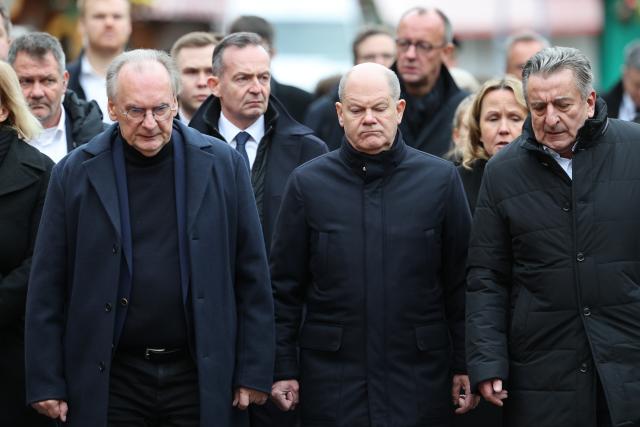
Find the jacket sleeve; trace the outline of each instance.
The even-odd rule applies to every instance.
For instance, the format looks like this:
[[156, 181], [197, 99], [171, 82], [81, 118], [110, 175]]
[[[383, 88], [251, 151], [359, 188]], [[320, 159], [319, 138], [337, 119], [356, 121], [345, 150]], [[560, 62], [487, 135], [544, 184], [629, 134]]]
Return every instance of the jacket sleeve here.
[[467, 362], [473, 390], [480, 382], [494, 378], [508, 380], [507, 318], [508, 314], [512, 262], [511, 245], [507, 221], [500, 214], [492, 189], [491, 169], [489, 164], [485, 171], [474, 216], [468, 261], [467, 276], [466, 338], [467, 348]]
[[275, 349], [273, 302], [266, 251], [261, 227], [252, 188], [249, 180], [249, 176], [240, 156], [234, 152], [238, 220], [236, 233], [237, 239], [235, 267], [235, 291], [237, 318], [236, 353], [236, 364], [234, 376], [234, 387], [245, 387], [270, 393], [272, 384]]
[[0, 276], [0, 330], [13, 324], [24, 316], [28, 279], [32, 261], [33, 250], [42, 212], [48, 184], [53, 163], [49, 160], [47, 166], [46, 171], [42, 174], [38, 183], [39, 188], [37, 201], [31, 212], [29, 220], [29, 243], [28, 250], [22, 263], [5, 276]]
[[65, 323], [65, 312], [66, 290], [68, 276], [67, 267], [67, 251], [65, 205], [60, 163], [53, 170], [46, 196], [39, 229], [35, 245], [27, 295], [25, 327], [25, 345], [27, 402], [31, 403], [50, 399], [66, 399], [67, 393], [63, 365], [63, 343]]
[[464, 267], [466, 260], [471, 222], [471, 218], [465, 194], [457, 171], [452, 166], [445, 210], [445, 218], [442, 232], [443, 252], [442, 278], [445, 295], [445, 307], [447, 319], [453, 345], [453, 370], [457, 373], [466, 373], [465, 358], [465, 335], [464, 326], [465, 304], [465, 274]]
[[302, 316], [303, 300], [310, 277], [308, 262], [309, 253], [308, 246], [308, 232], [303, 201], [299, 189], [295, 170], [287, 182], [276, 225], [270, 257], [270, 263], [275, 304], [276, 330], [276, 355], [275, 380], [298, 379], [298, 334]]

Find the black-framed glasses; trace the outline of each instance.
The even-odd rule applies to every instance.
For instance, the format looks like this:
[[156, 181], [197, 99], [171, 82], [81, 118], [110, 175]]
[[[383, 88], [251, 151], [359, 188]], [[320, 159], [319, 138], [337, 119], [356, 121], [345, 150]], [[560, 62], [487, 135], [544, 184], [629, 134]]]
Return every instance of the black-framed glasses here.
[[398, 38], [400, 39], [396, 39], [396, 45], [399, 51], [404, 52], [408, 51], [411, 46], [415, 47], [416, 51], [425, 54], [427, 54], [436, 49], [444, 48], [447, 44], [446, 42], [440, 45], [434, 45], [426, 41], [413, 41], [406, 39]]
[[167, 104], [161, 104], [161, 105], [148, 109], [133, 106], [128, 108], [122, 112], [125, 118], [133, 122], [142, 122], [145, 118], [147, 114], [147, 111], [151, 111], [153, 118], [157, 121], [163, 121], [168, 119], [177, 109], [177, 107], [172, 107]]

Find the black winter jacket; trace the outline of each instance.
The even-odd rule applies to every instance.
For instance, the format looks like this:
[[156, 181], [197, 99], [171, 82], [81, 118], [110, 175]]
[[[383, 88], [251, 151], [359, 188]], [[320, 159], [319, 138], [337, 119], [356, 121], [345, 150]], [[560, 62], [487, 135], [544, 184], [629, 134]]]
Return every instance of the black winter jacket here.
[[523, 134], [489, 161], [486, 168], [474, 217], [468, 264], [467, 315], [467, 359], [472, 385], [495, 377], [505, 380], [509, 396], [505, 403], [506, 425], [519, 427], [596, 426], [596, 391], [598, 376], [604, 390], [614, 426], [640, 426], [640, 131], [640, 125], [607, 118], [606, 104], [598, 98], [594, 118], [588, 120], [579, 132], [572, 161], [572, 180], [534, 138], [529, 117], [525, 123]]
[[450, 393], [452, 372], [464, 373], [464, 272], [461, 266], [466, 256], [470, 217], [460, 181], [453, 164], [408, 147], [399, 137], [390, 150], [375, 156], [368, 156], [358, 152], [345, 141], [340, 149], [306, 163], [293, 172], [288, 182], [279, 216], [270, 260], [275, 301], [277, 338], [276, 379], [300, 379], [302, 425], [336, 427], [382, 426], [448, 427], [452, 411]]
[[86, 143], [96, 135], [100, 133], [109, 126], [103, 122], [103, 115], [98, 105], [95, 101], [87, 101], [80, 98], [71, 90], [66, 90], [63, 105], [66, 116], [66, 126], [67, 150], [70, 151], [80, 145]]

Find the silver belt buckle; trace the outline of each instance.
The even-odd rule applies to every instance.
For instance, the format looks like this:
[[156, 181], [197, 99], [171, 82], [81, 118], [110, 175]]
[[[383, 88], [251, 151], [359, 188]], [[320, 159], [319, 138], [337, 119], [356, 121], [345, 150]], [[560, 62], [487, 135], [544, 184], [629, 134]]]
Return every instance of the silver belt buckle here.
[[146, 360], [149, 360], [152, 353], [153, 354], [157, 354], [166, 351], [166, 349], [164, 348], [146, 348], [145, 350], [145, 354], [144, 356]]

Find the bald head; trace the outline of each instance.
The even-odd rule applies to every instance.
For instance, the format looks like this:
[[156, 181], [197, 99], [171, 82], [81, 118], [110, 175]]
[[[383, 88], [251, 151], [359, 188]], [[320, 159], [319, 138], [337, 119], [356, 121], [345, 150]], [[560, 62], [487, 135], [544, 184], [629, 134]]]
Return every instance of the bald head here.
[[374, 155], [391, 148], [395, 140], [397, 128], [401, 121], [405, 106], [405, 101], [399, 98], [400, 91], [399, 82], [395, 74], [384, 66], [374, 63], [363, 63], [353, 67], [343, 77], [340, 82], [339, 89], [340, 102], [335, 103], [340, 124], [344, 128], [345, 136], [349, 144], [358, 151], [368, 154]]
[[358, 81], [366, 84], [368, 79], [375, 79], [387, 81], [388, 89], [388, 94], [393, 101], [398, 101], [400, 97], [400, 83], [395, 73], [382, 65], [375, 63], [364, 63], [353, 66], [341, 79], [339, 85], [339, 98], [341, 102], [343, 101], [346, 88], [350, 80]]

